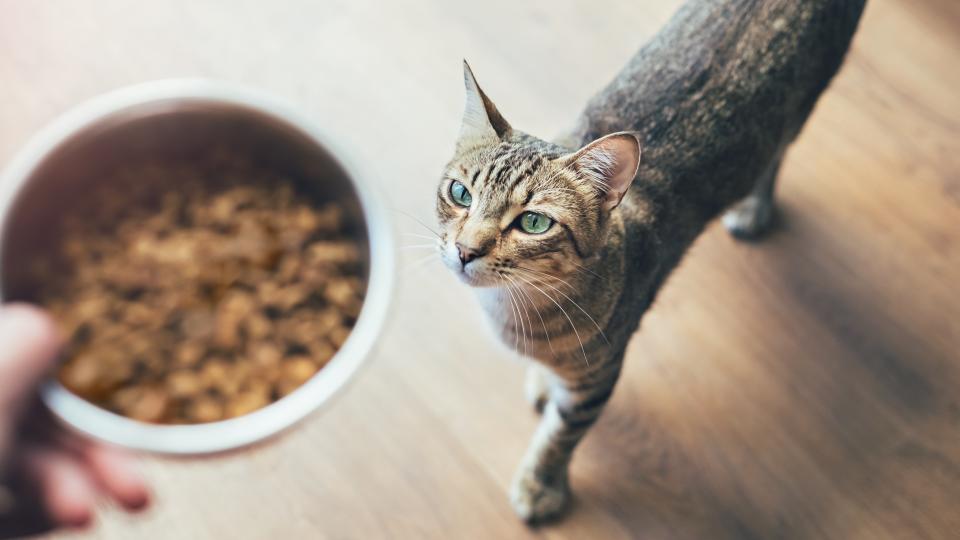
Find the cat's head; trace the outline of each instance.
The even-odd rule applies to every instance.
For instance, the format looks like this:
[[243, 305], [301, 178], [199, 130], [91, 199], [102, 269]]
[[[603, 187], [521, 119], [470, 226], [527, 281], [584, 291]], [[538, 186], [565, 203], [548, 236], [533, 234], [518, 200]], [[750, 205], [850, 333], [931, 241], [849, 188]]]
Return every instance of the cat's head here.
[[469, 67], [464, 63], [466, 107], [454, 157], [446, 166], [438, 191], [437, 209], [442, 235], [441, 256], [445, 264], [469, 285], [485, 287], [541, 281], [548, 275], [561, 278], [574, 273], [604, 245], [610, 213], [617, 207], [633, 180], [639, 167], [640, 147], [638, 138], [633, 133], [617, 133], [605, 136], [573, 152], [513, 129], [478, 85]]

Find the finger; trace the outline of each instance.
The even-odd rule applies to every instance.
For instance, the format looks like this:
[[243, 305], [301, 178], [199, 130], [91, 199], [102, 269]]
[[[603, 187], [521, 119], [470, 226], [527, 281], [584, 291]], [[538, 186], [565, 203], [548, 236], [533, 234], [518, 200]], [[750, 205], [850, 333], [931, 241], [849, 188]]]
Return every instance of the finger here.
[[149, 488], [136, 466], [136, 461], [131, 454], [113, 446], [109, 446], [54, 426], [46, 432], [43, 438], [45, 442], [71, 454], [86, 467], [90, 476], [101, 490], [122, 506], [130, 510], [137, 510], [147, 507], [150, 497]]
[[121, 450], [97, 443], [90, 442], [82, 451], [83, 456], [92, 476], [106, 493], [119, 504], [129, 510], [139, 510], [144, 508], [149, 504], [150, 498], [149, 490], [142, 476], [137, 469], [135, 461], [132, 456]]
[[0, 352], [0, 412], [5, 413], [14, 405], [23, 402], [53, 365], [60, 345], [60, 338], [55, 325], [51, 318], [38, 308], [23, 304], [12, 304], [0, 308], [0, 343], [4, 347]]
[[92, 480], [78, 461], [65, 452], [38, 446], [33, 446], [24, 450], [24, 461], [25, 473], [35, 482], [41, 499], [50, 518], [62, 526], [75, 527], [84, 527], [93, 520], [93, 509], [96, 498], [96, 489]]

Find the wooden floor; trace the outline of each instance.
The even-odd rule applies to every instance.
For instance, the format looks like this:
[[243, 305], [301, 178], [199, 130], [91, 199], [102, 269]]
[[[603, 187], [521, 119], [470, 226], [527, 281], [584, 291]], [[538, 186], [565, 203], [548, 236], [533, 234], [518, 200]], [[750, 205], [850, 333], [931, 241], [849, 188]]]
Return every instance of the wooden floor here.
[[[404, 251], [404, 272], [392, 322], [369, 366], [332, 406], [280, 440], [230, 456], [194, 460], [146, 459], [145, 468], [157, 491], [154, 510], [134, 519], [107, 509], [88, 538], [572, 538], [805, 538], [856, 539], [958, 538], [960, 529], [960, 5], [950, 0], [874, 0], [869, 6], [847, 63], [786, 160], [781, 184], [782, 228], [762, 244], [738, 244], [714, 224], [671, 278], [629, 349], [624, 377], [608, 409], [577, 455], [571, 473], [577, 500], [567, 520], [534, 531], [517, 523], [504, 492], [537, 419], [521, 397], [523, 367], [476, 329], [481, 316], [470, 293], [436, 262], [417, 266], [417, 250]], [[339, 0], [274, 2], [182, 0], [131, 4], [123, 0], [0, 2], [0, 163], [49, 119], [79, 101], [120, 85], [168, 76], [207, 76], [249, 83], [289, 100], [367, 159], [394, 208], [431, 221], [435, 183], [457, 132], [462, 104], [461, 58], [468, 57], [482, 84], [514, 126], [548, 137], [569, 126], [584, 102], [670, 14], [677, 3], [646, 0], [483, 2]], [[397, 212], [397, 227], [416, 233], [420, 227]]]

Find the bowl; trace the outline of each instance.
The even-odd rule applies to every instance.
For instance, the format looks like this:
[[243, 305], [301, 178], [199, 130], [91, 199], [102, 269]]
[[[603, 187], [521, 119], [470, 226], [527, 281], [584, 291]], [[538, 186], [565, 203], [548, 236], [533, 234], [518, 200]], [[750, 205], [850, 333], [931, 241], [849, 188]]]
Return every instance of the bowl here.
[[389, 220], [367, 175], [345, 149], [288, 106], [252, 90], [226, 83], [200, 80], [165, 80], [129, 87], [100, 96], [63, 115], [33, 139], [11, 162], [0, 178], [0, 301], [35, 301], [41, 287], [27, 262], [55, 246], [57, 223], [79, 195], [110, 176], [110, 170], [147, 159], [184, 159], [219, 146], [242, 152], [255, 163], [288, 175], [323, 200], [336, 202], [343, 209], [348, 227], [365, 249], [366, 288], [363, 306], [351, 333], [334, 357], [301, 387], [276, 402], [244, 416], [205, 424], [181, 425], [148, 424], [115, 414], [76, 396], [54, 379], [41, 388], [41, 397], [52, 412], [70, 428], [100, 440], [134, 449], [172, 454], [200, 454], [224, 451], [261, 441], [290, 427], [324, 405], [353, 377], [370, 353], [386, 320], [393, 289], [395, 249]]

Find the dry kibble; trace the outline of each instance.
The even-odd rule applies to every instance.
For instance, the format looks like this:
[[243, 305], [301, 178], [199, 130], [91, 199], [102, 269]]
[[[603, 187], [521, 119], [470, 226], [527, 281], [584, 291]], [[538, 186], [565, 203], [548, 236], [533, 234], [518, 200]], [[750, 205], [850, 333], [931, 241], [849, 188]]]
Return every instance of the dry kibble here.
[[160, 326], [162, 322], [155, 315], [154, 311], [144, 304], [133, 302], [129, 302], [123, 305], [122, 314], [122, 318], [125, 323], [131, 326], [146, 328], [154, 328]]
[[314, 325], [316, 333], [321, 336], [326, 336], [335, 328], [341, 325], [343, 319], [341, 314], [335, 309], [326, 309], [316, 316]]
[[200, 377], [204, 388], [207, 389], [216, 387], [220, 381], [226, 377], [230, 366], [224, 361], [220, 359], [214, 359], [208, 361], [202, 368], [200, 372]]
[[331, 358], [332, 358], [336, 351], [330, 343], [325, 340], [317, 340], [307, 345], [312, 359], [322, 365], [326, 363]]
[[312, 291], [305, 286], [298, 284], [286, 286], [282, 288], [271, 288], [265, 291], [261, 297], [265, 305], [279, 308], [284, 311], [288, 311], [292, 309], [305, 301]]
[[223, 418], [224, 414], [224, 405], [218, 400], [209, 396], [201, 396], [187, 405], [186, 410], [186, 415], [187, 419], [193, 422], [200, 423], [214, 422]]
[[270, 342], [263, 342], [256, 345], [251, 353], [252, 361], [258, 368], [267, 369], [273, 368], [279, 365], [283, 355], [283, 353], [278, 346]]
[[249, 393], [247, 392], [263, 395], [269, 402], [274, 386], [273, 382], [264, 379], [259, 377], [249, 379], [248, 381], [241, 390], [242, 393]]
[[98, 297], [89, 297], [78, 301], [73, 307], [74, 312], [76, 317], [82, 320], [94, 320], [99, 318], [105, 314], [109, 308], [109, 304], [107, 299]]
[[77, 393], [88, 395], [98, 393], [98, 385], [102, 384], [101, 365], [93, 355], [89, 354], [81, 354], [73, 357], [72, 361], [65, 365], [60, 372], [60, 380], [66, 387]]
[[305, 233], [312, 233], [320, 227], [321, 221], [320, 215], [314, 210], [306, 206], [298, 206], [292, 214], [292, 222], [293, 228]]
[[280, 285], [272, 281], [265, 281], [257, 284], [256, 291], [257, 299], [260, 305], [267, 306], [273, 306], [280, 287]]
[[243, 322], [248, 340], [263, 340], [272, 334], [273, 330], [273, 325], [269, 319], [260, 312], [249, 315]]
[[223, 376], [219, 377], [214, 383], [214, 388], [219, 391], [222, 395], [229, 396], [236, 395], [252, 373], [249, 363], [244, 362], [228, 366]]
[[284, 397], [288, 395], [294, 391], [302, 385], [290, 381], [284, 380], [279, 380], [276, 386], [277, 392], [280, 397]]
[[178, 345], [176, 349], [175, 360], [176, 364], [180, 366], [187, 367], [194, 366], [203, 358], [206, 353], [206, 348], [200, 342], [194, 341], [188, 341]]
[[257, 389], [255, 390], [249, 390], [239, 393], [231, 398], [228, 402], [226, 408], [226, 416], [231, 418], [247, 414], [268, 405], [270, 401], [270, 395], [268, 391]]
[[215, 197], [210, 206], [209, 212], [209, 216], [212, 221], [218, 223], [229, 224], [231, 218], [239, 202], [236, 196], [236, 192], [228, 192]]
[[204, 390], [204, 386], [203, 382], [198, 374], [190, 370], [178, 370], [170, 373], [166, 379], [166, 388], [170, 395], [175, 398], [189, 398], [195, 396]]
[[344, 326], [337, 326], [330, 332], [329, 337], [332, 344], [338, 349], [343, 345], [350, 333], [350, 329]]
[[185, 313], [180, 324], [180, 329], [183, 335], [189, 339], [201, 340], [209, 338], [213, 334], [215, 321], [213, 312], [209, 309], [197, 308]]
[[136, 357], [141, 356], [151, 356], [153, 346], [149, 337], [139, 332], [133, 332], [125, 336], [122, 344], [126, 354], [128, 354]]
[[239, 332], [242, 321], [254, 311], [256, 307], [253, 297], [246, 293], [237, 291], [224, 298], [219, 304], [215, 318], [214, 327], [214, 342], [222, 348], [231, 349], [238, 345], [240, 338]]
[[318, 338], [321, 334], [318, 333], [318, 329], [313, 319], [308, 318], [301, 316], [282, 321], [278, 326], [278, 334], [285, 340], [290, 343], [304, 345]]
[[325, 291], [325, 297], [333, 304], [339, 307], [343, 307], [352, 302], [355, 297], [355, 292], [351, 282], [343, 279], [329, 281]]
[[31, 264], [46, 287], [41, 298], [67, 337], [64, 363], [58, 374], [65, 387], [94, 403], [140, 421], [177, 424], [211, 422], [248, 414], [297, 389], [332, 358], [349, 333], [363, 303], [362, 250], [344, 231], [344, 215], [336, 204], [314, 204], [289, 181], [252, 165], [241, 156], [223, 149], [191, 163], [147, 163], [117, 171], [116, 177], [103, 182], [105, 189], [89, 193], [75, 203], [76, 213], [64, 216], [58, 253]]
[[314, 214], [317, 218], [317, 229], [329, 234], [338, 231], [341, 226], [342, 213], [339, 207], [334, 205], [329, 205]]
[[319, 367], [308, 357], [295, 357], [285, 361], [283, 365], [283, 378], [288, 382], [298, 385], [302, 384], [312, 377]]
[[133, 386], [116, 392], [114, 402], [118, 412], [134, 419], [149, 422], [158, 422], [163, 418], [169, 403], [168, 395], [162, 389], [150, 386]]
[[276, 273], [276, 277], [283, 283], [289, 283], [295, 281], [300, 272], [302, 264], [302, 259], [299, 253], [285, 255], [279, 262]]

